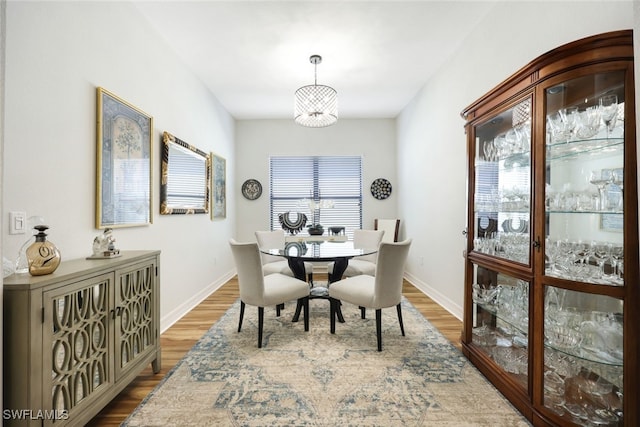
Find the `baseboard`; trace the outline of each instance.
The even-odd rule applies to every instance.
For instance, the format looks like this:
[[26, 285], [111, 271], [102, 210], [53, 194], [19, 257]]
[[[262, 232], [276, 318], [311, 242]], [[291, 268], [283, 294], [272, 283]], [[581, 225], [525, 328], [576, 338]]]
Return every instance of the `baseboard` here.
[[463, 321], [463, 308], [452, 300], [409, 273], [405, 273], [405, 279], [446, 310], [459, 320]]
[[231, 271], [220, 277], [214, 282], [209, 285], [173, 310], [166, 315], [161, 317], [160, 322], [161, 334], [163, 333], [184, 316], [198, 305], [204, 300], [235, 276], [236, 272], [235, 270]]

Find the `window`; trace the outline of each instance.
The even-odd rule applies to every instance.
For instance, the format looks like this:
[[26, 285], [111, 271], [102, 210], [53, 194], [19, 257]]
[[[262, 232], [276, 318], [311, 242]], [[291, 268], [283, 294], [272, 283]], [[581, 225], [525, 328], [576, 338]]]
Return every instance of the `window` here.
[[[318, 223], [326, 228], [334, 226], [345, 227], [348, 236], [352, 238], [353, 230], [362, 228], [362, 158], [358, 156], [316, 156], [312, 157], [271, 157], [270, 162], [270, 213], [271, 229], [282, 229], [277, 215], [287, 212], [302, 212], [308, 217], [307, 225]], [[314, 205], [321, 207], [314, 210]]]

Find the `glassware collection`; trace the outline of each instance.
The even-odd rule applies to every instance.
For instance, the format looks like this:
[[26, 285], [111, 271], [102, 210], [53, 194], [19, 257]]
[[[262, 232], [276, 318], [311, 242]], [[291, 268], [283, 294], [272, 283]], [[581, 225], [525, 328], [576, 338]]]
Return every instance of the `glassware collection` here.
[[624, 246], [618, 243], [592, 240], [590, 241], [547, 238], [545, 244], [545, 255], [546, 261], [545, 274], [570, 280], [607, 285], [620, 286], [624, 285]]

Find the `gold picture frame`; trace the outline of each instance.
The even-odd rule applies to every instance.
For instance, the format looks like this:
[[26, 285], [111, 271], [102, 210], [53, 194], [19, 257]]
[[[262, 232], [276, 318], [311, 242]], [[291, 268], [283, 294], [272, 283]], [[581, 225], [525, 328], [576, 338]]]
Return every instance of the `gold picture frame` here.
[[153, 221], [152, 208], [152, 173], [153, 151], [152, 143], [153, 125], [153, 117], [101, 87], [97, 87], [97, 131], [96, 228], [101, 229], [150, 225]]
[[211, 215], [212, 219], [222, 219], [226, 218], [226, 159], [211, 152], [212, 164], [213, 195], [211, 199], [212, 206], [211, 211]]

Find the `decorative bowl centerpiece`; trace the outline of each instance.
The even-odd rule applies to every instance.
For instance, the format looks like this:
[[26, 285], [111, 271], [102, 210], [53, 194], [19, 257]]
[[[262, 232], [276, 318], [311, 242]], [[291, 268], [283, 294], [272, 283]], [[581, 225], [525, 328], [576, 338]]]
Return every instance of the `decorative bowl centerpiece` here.
[[318, 236], [323, 234], [324, 233], [324, 229], [322, 225], [318, 224], [313, 224], [308, 226], [308, 231], [310, 235]]

